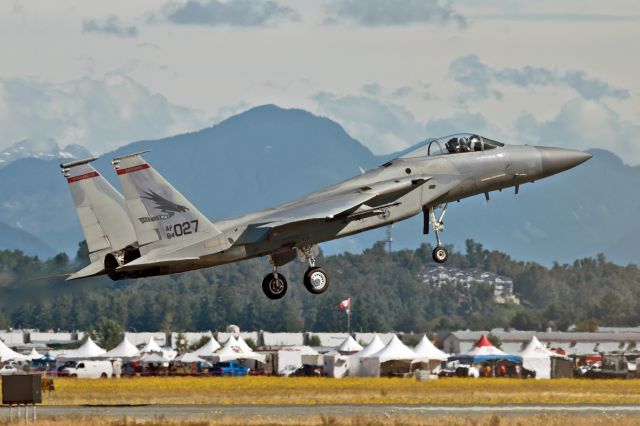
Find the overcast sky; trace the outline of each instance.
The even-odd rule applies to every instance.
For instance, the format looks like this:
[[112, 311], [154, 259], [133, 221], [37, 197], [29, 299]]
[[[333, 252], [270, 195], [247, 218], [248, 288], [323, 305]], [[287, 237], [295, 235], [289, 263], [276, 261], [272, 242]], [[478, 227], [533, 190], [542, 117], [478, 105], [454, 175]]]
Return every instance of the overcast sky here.
[[582, 148], [600, 147], [612, 150], [630, 164], [640, 164], [640, 46], [640, 3], [636, 0], [607, 1], [595, 0], [476, 1], [400, 0], [177, 0], [173, 1], [125, 0], [96, 1], [78, 0], [7, 0], [0, 3], [0, 150], [24, 138], [54, 138], [60, 145], [81, 144], [98, 154], [135, 140], [160, 137], [209, 126], [232, 114], [265, 103], [301, 108], [334, 119], [376, 154], [399, 150], [426, 138], [461, 131], [476, 132], [509, 143], [525, 143]]

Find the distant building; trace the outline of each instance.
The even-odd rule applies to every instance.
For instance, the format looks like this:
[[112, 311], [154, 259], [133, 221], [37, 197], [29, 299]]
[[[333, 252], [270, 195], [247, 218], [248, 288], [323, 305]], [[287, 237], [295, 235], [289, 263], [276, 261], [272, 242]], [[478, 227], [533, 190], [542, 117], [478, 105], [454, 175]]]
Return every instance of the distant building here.
[[461, 269], [463, 268], [454, 268], [438, 266], [433, 268], [429, 268], [423, 272], [422, 277], [424, 283], [435, 287], [439, 287], [446, 284], [456, 284], [470, 290], [472, 286], [476, 284], [486, 284], [492, 287], [494, 295], [494, 299], [496, 303], [511, 303], [520, 304], [519, 300], [513, 291], [513, 280], [509, 278], [474, 268]]
[[628, 352], [640, 350], [640, 333], [628, 333], [552, 332], [520, 331], [516, 330], [506, 331], [465, 331], [450, 332], [443, 340], [443, 350], [448, 353], [465, 353], [472, 349], [476, 341], [484, 334], [494, 334], [501, 342], [501, 349], [508, 353], [516, 353], [522, 350], [534, 335], [545, 345], [551, 349], [561, 349], [568, 355], [586, 355], [599, 353]]

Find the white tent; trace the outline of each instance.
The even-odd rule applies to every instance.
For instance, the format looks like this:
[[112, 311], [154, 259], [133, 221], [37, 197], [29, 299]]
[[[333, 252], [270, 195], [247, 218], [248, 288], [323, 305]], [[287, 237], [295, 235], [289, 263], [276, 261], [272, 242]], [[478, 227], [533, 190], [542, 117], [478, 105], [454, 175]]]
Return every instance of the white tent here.
[[219, 349], [222, 347], [212, 336], [209, 341], [199, 348], [193, 352], [198, 356], [202, 357], [211, 356]]
[[446, 361], [448, 359], [448, 355], [439, 349], [435, 347], [431, 341], [424, 335], [414, 349], [415, 354], [419, 357], [426, 358], [430, 360]]
[[239, 336], [236, 340], [237, 344], [242, 350], [244, 352], [253, 352], [253, 349], [246, 343], [242, 337], [243, 336]]
[[16, 352], [11, 349], [0, 339], [0, 362], [3, 362], [11, 360], [15, 360], [24, 361], [30, 359], [26, 356]]
[[341, 354], [349, 354], [357, 352], [362, 350], [363, 348], [350, 334], [342, 343], [337, 349]]
[[222, 362], [234, 360], [255, 360], [264, 363], [266, 360], [266, 355], [253, 352], [243, 352], [239, 345], [228, 345], [228, 344], [213, 356], [215, 362]]
[[424, 334], [419, 343], [415, 346], [414, 351], [419, 358], [427, 359], [429, 361], [421, 361], [415, 367], [423, 370], [427, 370], [433, 373], [437, 373], [439, 371], [442, 361], [446, 361], [448, 359], [448, 355], [437, 348], [433, 344]]
[[158, 353], [162, 352], [162, 349], [158, 344], [153, 337], [150, 337], [149, 341], [147, 343], [140, 351], [140, 353], [147, 353], [154, 352]]
[[369, 356], [369, 358], [375, 358], [382, 362], [397, 360], [401, 360], [412, 361], [418, 358], [413, 350], [400, 341], [400, 340], [395, 334], [393, 337], [385, 347], [377, 352]]
[[78, 348], [74, 350], [67, 351], [62, 354], [58, 358], [59, 360], [66, 359], [87, 359], [99, 357], [103, 356], [107, 351], [100, 347], [89, 337], [88, 337], [84, 344]]
[[551, 356], [557, 355], [555, 353], [549, 350], [534, 336], [533, 336], [527, 346], [520, 353], [523, 363], [523, 368], [531, 371], [535, 371], [537, 379], [548, 379], [551, 375]]
[[378, 377], [383, 371], [382, 365], [386, 363], [385, 369], [387, 373], [396, 374], [409, 370], [412, 363], [416, 361], [427, 361], [427, 358], [419, 356], [410, 348], [400, 341], [400, 340], [395, 334], [385, 347], [363, 359], [362, 357], [361, 374], [368, 377]]
[[132, 358], [136, 357], [140, 355], [140, 351], [128, 340], [126, 336], [125, 336], [121, 343], [117, 346], [105, 354], [105, 357], [112, 358]]
[[148, 353], [144, 355], [143, 355], [140, 361], [145, 364], [162, 364], [166, 367], [171, 360], [157, 353]]
[[384, 344], [378, 335], [376, 334], [370, 343], [360, 351], [350, 356], [350, 365], [348, 374], [351, 376], [359, 376], [361, 373], [362, 360], [367, 357], [379, 351], [384, 348]]
[[31, 351], [27, 356], [31, 361], [39, 359], [43, 357], [43, 355], [38, 352], [37, 351], [34, 347]]
[[179, 356], [175, 358], [175, 361], [185, 363], [197, 363], [202, 362], [202, 363], [206, 362], [206, 361], [198, 356], [195, 352], [190, 352], [192, 353], [186, 353]]

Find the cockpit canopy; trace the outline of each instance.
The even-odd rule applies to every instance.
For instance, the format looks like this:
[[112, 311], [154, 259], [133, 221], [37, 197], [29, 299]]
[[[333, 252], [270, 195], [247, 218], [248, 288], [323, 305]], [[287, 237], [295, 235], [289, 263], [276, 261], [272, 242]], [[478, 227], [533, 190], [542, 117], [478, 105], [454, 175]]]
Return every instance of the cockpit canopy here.
[[504, 146], [504, 144], [476, 134], [464, 133], [460, 133], [436, 139], [431, 139], [427, 140], [411, 151], [410, 151], [399, 158], [412, 158], [424, 156], [435, 156], [471, 152], [484, 151]]

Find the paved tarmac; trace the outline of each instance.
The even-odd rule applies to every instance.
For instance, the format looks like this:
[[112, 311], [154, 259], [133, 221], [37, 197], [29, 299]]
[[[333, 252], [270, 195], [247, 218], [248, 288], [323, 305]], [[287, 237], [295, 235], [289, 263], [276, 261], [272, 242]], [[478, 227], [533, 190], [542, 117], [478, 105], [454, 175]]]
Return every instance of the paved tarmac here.
[[[159, 417], [181, 419], [201, 419], [217, 417], [228, 417], [273, 419], [310, 417], [323, 415], [329, 417], [375, 416], [395, 417], [409, 415], [420, 417], [491, 415], [514, 416], [530, 416], [542, 414], [563, 414], [579, 416], [594, 415], [613, 415], [640, 416], [640, 405], [518, 405], [496, 406], [432, 406], [398, 405], [289, 405], [285, 406], [269, 405], [164, 405], [113, 406], [84, 405], [80, 406], [41, 406], [37, 408], [38, 417], [55, 417], [72, 415], [79, 416], [89, 416], [126, 417], [145, 419]], [[10, 414], [9, 407], [0, 407], [0, 418], [8, 418]]]

